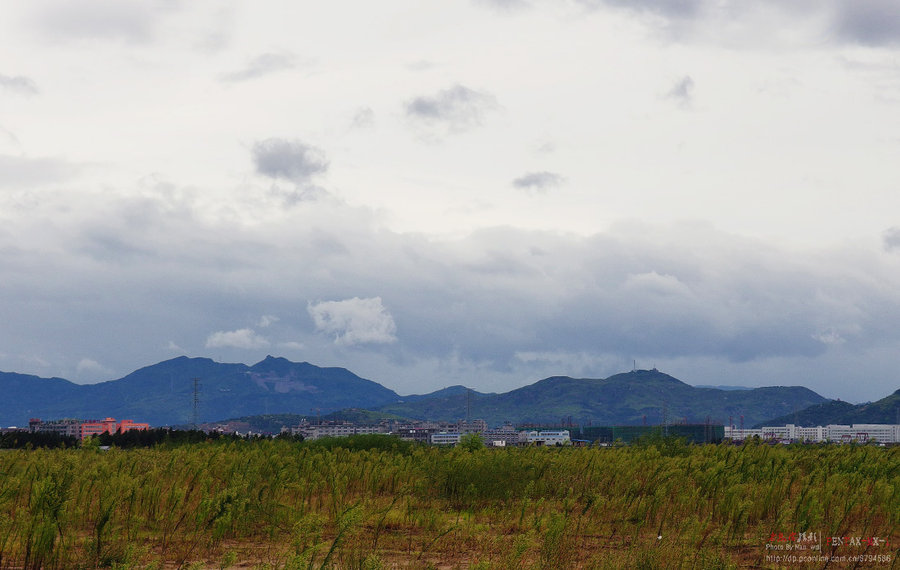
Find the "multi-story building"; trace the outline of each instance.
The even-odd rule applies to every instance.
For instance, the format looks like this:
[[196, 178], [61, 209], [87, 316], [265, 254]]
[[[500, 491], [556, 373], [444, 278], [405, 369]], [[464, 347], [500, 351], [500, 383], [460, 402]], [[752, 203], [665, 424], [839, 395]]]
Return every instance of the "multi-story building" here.
[[38, 431], [56, 433], [62, 436], [70, 436], [78, 439], [82, 439], [82, 424], [81, 420], [73, 419], [65, 419], [43, 422], [38, 418], [33, 418], [29, 420], [29, 431], [34, 432]]
[[292, 433], [303, 435], [304, 439], [313, 440], [325, 437], [341, 437], [353, 435], [368, 434], [386, 433], [386, 427], [379, 425], [357, 425], [349, 423], [334, 424], [308, 425], [293, 429]]
[[735, 428], [728, 425], [724, 426], [725, 437], [737, 441], [742, 441], [742, 440], [754, 437], [763, 438], [763, 429], [739, 428]]
[[481, 434], [486, 446], [493, 447], [502, 447], [518, 445], [520, 443], [519, 436], [519, 432], [510, 424], [506, 424], [499, 428], [484, 430]]
[[826, 439], [830, 441], [839, 442], [849, 442], [853, 441], [860, 442], [872, 441], [880, 443], [900, 443], [900, 425], [884, 424], [855, 424], [851, 425], [830, 425], [826, 426]]
[[90, 420], [68, 419], [49, 421], [43, 421], [38, 418], [29, 419], [29, 430], [33, 432], [51, 432], [75, 437], [82, 440], [105, 433], [113, 434], [117, 432], [122, 433], [133, 430], [149, 430], [149, 424], [135, 422], [131, 420], [124, 420], [117, 422], [114, 418], [108, 417], [102, 420]]
[[523, 432], [526, 440], [529, 445], [541, 445], [545, 446], [560, 445], [566, 445], [570, 443], [570, 432], [567, 430], [546, 430], [542, 431], [537, 431]]
[[430, 435], [430, 443], [437, 445], [455, 445], [460, 443], [463, 434], [456, 432], [452, 433], [443, 432], [439, 433], [434, 433]]
[[754, 436], [764, 440], [773, 440], [787, 442], [857, 442], [900, 443], [900, 425], [888, 424], [865, 424], [839, 425], [833, 424], [825, 426], [804, 427], [791, 424], [787, 424], [783, 426], [766, 426], [756, 429], [741, 429], [725, 426], [725, 437], [737, 441], [743, 440]]

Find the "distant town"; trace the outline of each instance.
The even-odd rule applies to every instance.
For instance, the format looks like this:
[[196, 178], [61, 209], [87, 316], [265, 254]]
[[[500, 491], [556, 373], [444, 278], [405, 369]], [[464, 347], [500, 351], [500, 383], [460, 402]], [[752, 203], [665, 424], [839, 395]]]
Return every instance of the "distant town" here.
[[[752, 438], [775, 443], [870, 443], [884, 445], [900, 443], [900, 424], [859, 424], [806, 427], [792, 424], [780, 426], [766, 426], [754, 429], [717, 424], [679, 424], [648, 426], [552, 426], [514, 425], [509, 422], [497, 427], [491, 427], [482, 419], [445, 422], [383, 420], [376, 423], [362, 423], [335, 420], [303, 419], [295, 426], [282, 428], [280, 433], [301, 436], [305, 440], [373, 434], [391, 435], [403, 440], [442, 446], [457, 446], [468, 434], [476, 434], [487, 447], [591, 445], [611, 445], [619, 443], [631, 443], [640, 438], [657, 435], [680, 437], [694, 443], [742, 442]], [[69, 418], [53, 420], [31, 419], [27, 431], [50, 433], [74, 438], [81, 441], [106, 433], [111, 434], [150, 429], [149, 423], [107, 417], [103, 419], [82, 420]], [[195, 429], [223, 434], [249, 435], [277, 435], [255, 433], [247, 420], [198, 424]], [[25, 429], [8, 428], [2, 431], [26, 431]]]

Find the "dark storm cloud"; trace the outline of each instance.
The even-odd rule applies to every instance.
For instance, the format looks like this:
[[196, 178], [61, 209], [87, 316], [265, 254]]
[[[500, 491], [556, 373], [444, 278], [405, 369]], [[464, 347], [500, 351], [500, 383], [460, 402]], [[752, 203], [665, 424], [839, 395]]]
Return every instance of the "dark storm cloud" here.
[[892, 45], [900, 43], [900, 10], [895, 0], [862, 0], [858, 1], [846, 1], [838, 2], [835, 23], [836, 32], [843, 38], [853, 42], [871, 46]]
[[326, 172], [329, 166], [329, 162], [321, 150], [298, 140], [289, 140], [278, 138], [271, 138], [255, 143], [252, 150], [257, 173], [276, 179], [283, 179], [298, 183], [307, 182], [316, 175]]
[[43, 157], [39, 158], [31, 158], [7, 155], [0, 155], [0, 188], [19, 188], [39, 186], [63, 181], [75, 175], [79, 171], [78, 167], [59, 159]]
[[38, 89], [36, 83], [30, 78], [23, 76], [9, 76], [0, 74], [0, 88], [20, 94], [27, 95], [38, 95]]
[[542, 171], [528, 173], [513, 180], [512, 185], [516, 188], [526, 190], [538, 191], [542, 192], [554, 187], [556, 187], [563, 183], [564, 179], [561, 175], [552, 172]]
[[226, 82], [240, 82], [258, 78], [275, 72], [292, 69], [297, 66], [297, 58], [293, 54], [287, 53], [264, 53], [251, 60], [244, 69], [220, 75], [220, 80]]
[[444, 124], [453, 131], [462, 131], [482, 124], [486, 113], [498, 107], [496, 99], [493, 95], [458, 84], [450, 88], [440, 91], [432, 96], [423, 96], [417, 97], [406, 103], [405, 108], [406, 114], [410, 117], [427, 124]]

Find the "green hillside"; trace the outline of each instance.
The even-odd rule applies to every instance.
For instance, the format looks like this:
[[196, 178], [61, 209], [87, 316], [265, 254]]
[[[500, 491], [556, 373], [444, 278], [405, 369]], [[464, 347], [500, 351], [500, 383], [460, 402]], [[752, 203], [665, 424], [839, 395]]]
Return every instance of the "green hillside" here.
[[770, 425], [782, 425], [788, 423], [804, 426], [811, 426], [835, 424], [900, 424], [900, 389], [892, 394], [875, 402], [855, 405], [837, 400], [817, 404], [801, 410], [794, 414], [789, 414], [775, 418], [766, 423]]
[[[482, 418], [493, 424], [508, 420], [517, 423], [537, 423], [550, 424], [570, 421], [583, 424], [589, 422], [595, 425], [660, 424], [666, 419], [669, 423], [688, 422], [704, 423], [708, 417], [712, 422], [725, 423], [731, 416], [736, 422], [742, 414], [747, 425], [825, 401], [823, 397], [803, 387], [771, 387], [746, 390], [721, 390], [710, 388], [696, 388], [657, 370], [638, 370], [602, 379], [578, 379], [561, 376], [548, 378], [503, 394], [471, 394], [468, 399], [468, 415], [472, 418]], [[467, 418], [467, 399], [465, 391], [434, 398], [386, 404], [378, 410], [418, 419], [453, 420]]]

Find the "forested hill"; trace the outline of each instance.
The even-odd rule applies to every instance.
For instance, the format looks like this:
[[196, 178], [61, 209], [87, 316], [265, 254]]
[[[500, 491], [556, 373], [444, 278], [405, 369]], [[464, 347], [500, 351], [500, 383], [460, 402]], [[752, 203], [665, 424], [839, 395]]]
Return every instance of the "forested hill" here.
[[900, 388], [892, 394], [875, 402], [856, 405], [837, 400], [820, 403], [794, 413], [774, 418], [767, 422], [768, 425], [781, 425], [789, 423], [805, 426], [813, 426], [835, 424], [900, 424]]
[[493, 425], [503, 422], [549, 424], [572, 421], [581, 424], [649, 424], [709, 421], [719, 423], [743, 421], [747, 427], [828, 401], [805, 387], [773, 387], [739, 390], [694, 387], [656, 370], [638, 370], [600, 379], [554, 376], [505, 393], [479, 393], [457, 385], [427, 394], [403, 397], [376, 382], [358, 376], [343, 368], [326, 368], [270, 356], [254, 365], [219, 363], [206, 358], [179, 357], [137, 370], [121, 379], [90, 385], [79, 385], [60, 378], [47, 378], [0, 372], [0, 425], [27, 425], [28, 418], [57, 419], [73, 416], [80, 419], [111, 417], [147, 422], [155, 426], [186, 424], [193, 422], [195, 382], [198, 396], [197, 419], [201, 423], [256, 415], [291, 414], [316, 417], [349, 408], [372, 410], [404, 417], [431, 420], [484, 419]]
[[684, 421], [701, 423], [707, 420], [724, 424], [731, 417], [737, 423], [742, 415], [746, 425], [828, 401], [823, 397], [804, 387], [771, 387], [742, 390], [724, 390], [712, 388], [697, 388], [656, 370], [637, 370], [603, 379], [579, 379], [563, 376], [551, 377], [506, 393], [490, 394], [456, 392], [383, 405], [378, 410], [408, 417], [426, 419], [484, 418], [490, 423], [505, 421], [541, 424], [567, 422], [611, 425], [675, 423]]

